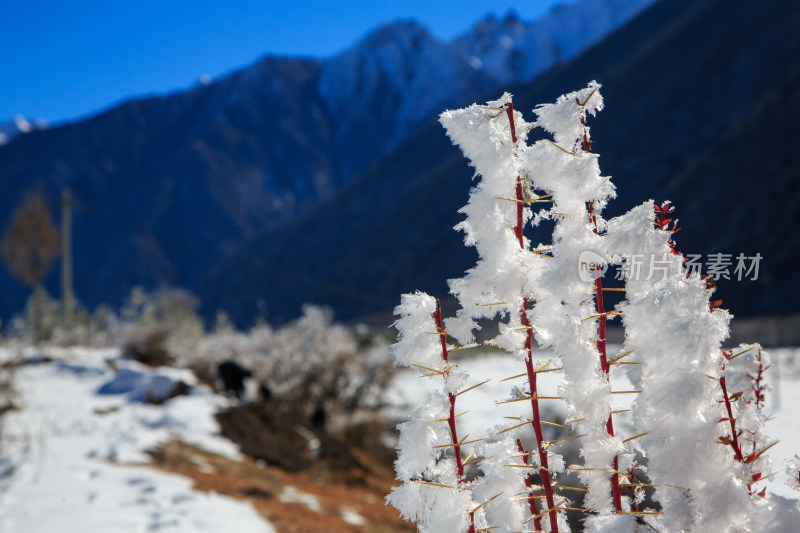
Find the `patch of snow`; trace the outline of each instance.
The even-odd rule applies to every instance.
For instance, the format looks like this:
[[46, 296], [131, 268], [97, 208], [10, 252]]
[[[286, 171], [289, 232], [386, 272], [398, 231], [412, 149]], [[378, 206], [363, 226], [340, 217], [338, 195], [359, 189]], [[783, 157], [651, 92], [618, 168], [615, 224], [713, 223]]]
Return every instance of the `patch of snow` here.
[[27, 133], [33, 130], [33, 126], [24, 116], [20, 115], [16, 115], [13, 120], [14, 124], [20, 133]]
[[365, 519], [352, 508], [343, 508], [341, 511], [341, 516], [344, 521], [352, 525], [358, 526], [362, 526], [366, 524]]
[[292, 486], [285, 486], [279, 496], [279, 500], [284, 503], [298, 503], [306, 506], [310, 510], [314, 512], [320, 512], [322, 508], [317, 498], [313, 495], [300, 490]]
[[176, 533], [232, 531], [252, 533], [270, 533], [276, 531], [260, 518], [250, 506], [215, 494], [197, 492], [191, 489], [192, 480], [175, 475], [162, 473], [144, 467], [114, 466], [101, 462], [71, 458], [49, 447], [37, 450], [39, 455], [18, 472], [4, 491], [1, 500], [3, 511], [0, 515], [0, 530], [9, 533], [49, 533], [56, 530], [111, 532], [150, 531]]
[[[773, 470], [779, 473], [769, 480], [769, 491], [780, 496], [796, 499], [798, 495], [797, 489], [790, 488], [787, 476], [784, 472], [785, 461], [791, 461], [795, 454], [800, 453], [800, 424], [789, 422], [796, 419], [798, 408], [800, 404], [800, 377], [789, 372], [785, 373], [781, 372], [776, 379], [769, 380], [772, 390], [767, 392], [767, 412], [773, 413], [766, 425], [766, 432], [771, 436], [779, 440], [778, 444], [769, 451], [773, 459]], [[773, 362], [773, 367], [782, 369], [788, 365], [780, 365], [778, 354], [787, 359], [800, 358], [800, 348], [790, 349], [770, 350]]]
[[[56, 362], [25, 365], [16, 372], [14, 381], [20, 409], [4, 415], [0, 462], [0, 531], [11, 533], [34, 533], [54, 531], [54, 526], [67, 531], [101, 531], [106, 532], [153, 531], [179, 533], [232, 530], [249, 533], [271, 533], [275, 530], [248, 505], [222, 496], [194, 491], [190, 479], [157, 471], [143, 464], [149, 460], [145, 450], [175, 438], [228, 457], [238, 458], [239, 453], [231, 442], [221, 437], [213, 414], [228, 403], [203, 387], [195, 386], [189, 395], [175, 398], [159, 406], [130, 402], [135, 387], [123, 387], [125, 378], [116, 382], [122, 394], [97, 394], [104, 384], [115, 383], [115, 373], [109, 360], [121, 365], [123, 374], [147, 381], [154, 376], [175, 376], [172, 370], [135, 368], [135, 364], [119, 363], [118, 353], [106, 350], [66, 349], [48, 350], [45, 354]], [[20, 353], [27, 359], [38, 352], [27, 350]], [[0, 350], [0, 359], [6, 360], [12, 356]]]
[[17, 136], [23, 134], [39, 129], [44, 129], [48, 126], [47, 122], [39, 120], [31, 120], [19, 114], [13, 117], [10, 121], [4, 124], [0, 124], [0, 146], [7, 143]]
[[97, 389], [97, 394], [104, 395], [124, 395], [127, 401], [143, 403], [149, 402], [156, 403], [161, 403], [169, 399], [182, 382], [187, 385], [196, 385], [196, 380], [191, 371], [184, 369], [165, 368], [150, 369], [134, 361], [120, 359], [111, 361], [118, 369], [115, 375]]

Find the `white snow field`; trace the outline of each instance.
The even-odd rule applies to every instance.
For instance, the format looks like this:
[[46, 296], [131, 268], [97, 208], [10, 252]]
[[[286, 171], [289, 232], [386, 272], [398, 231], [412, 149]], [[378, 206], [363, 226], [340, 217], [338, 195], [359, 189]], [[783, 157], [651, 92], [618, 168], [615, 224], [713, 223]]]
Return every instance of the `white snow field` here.
[[766, 433], [771, 437], [780, 441], [770, 452], [773, 459], [773, 471], [778, 472], [773, 478], [768, 490], [776, 494], [791, 498], [798, 498], [800, 494], [785, 483], [784, 466], [784, 461], [789, 460], [796, 454], [800, 454], [800, 418], [798, 414], [800, 410], [800, 349], [795, 348], [769, 349], [773, 363], [773, 372], [780, 378], [769, 381], [774, 389], [767, 394], [768, 406], [773, 414], [772, 418], [767, 422]]
[[[118, 351], [81, 349], [47, 350], [47, 355], [56, 361], [29, 364], [18, 369], [14, 378], [16, 410], [3, 416], [0, 449], [0, 531], [7, 533], [51, 533], [55, 531], [81, 531], [89, 533], [143, 532], [180, 533], [235, 531], [239, 533], [271, 533], [276, 530], [249, 505], [217, 494], [194, 491], [190, 479], [162, 472], [146, 466], [146, 449], [176, 437], [221, 455], [236, 457], [236, 446], [216, 434], [220, 431], [212, 415], [226, 401], [203, 387], [195, 387], [190, 395], [173, 399], [159, 406], [143, 404], [142, 397], [163, 394], [166, 385], [177, 379], [192, 382], [191, 373], [169, 369], [153, 370], [119, 358]], [[0, 354], [3, 360], [15, 355], [7, 351]], [[115, 374], [109, 362], [120, 370]]]

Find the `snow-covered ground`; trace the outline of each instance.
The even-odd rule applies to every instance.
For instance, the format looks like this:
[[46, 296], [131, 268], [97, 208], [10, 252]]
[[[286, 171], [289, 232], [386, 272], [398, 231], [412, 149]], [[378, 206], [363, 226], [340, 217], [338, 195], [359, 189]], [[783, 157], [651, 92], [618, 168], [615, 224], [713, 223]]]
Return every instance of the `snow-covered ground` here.
[[773, 470], [779, 473], [771, 479], [769, 490], [777, 494], [796, 499], [800, 495], [785, 484], [784, 465], [784, 460], [790, 459], [796, 454], [800, 454], [800, 419], [798, 419], [798, 410], [800, 410], [800, 349], [777, 349], [769, 350], [773, 363], [773, 372], [781, 377], [770, 382], [773, 388], [768, 395], [768, 407], [773, 414], [772, 419], [767, 423], [766, 432], [772, 438], [779, 439], [779, 443], [770, 451], [773, 459]]
[[[0, 453], [0, 531], [7, 533], [50, 533], [54, 531], [183, 533], [233, 531], [240, 533], [268, 533], [276, 531], [250, 505], [225, 497], [193, 490], [191, 479], [158, 471], [145, 465], [145, 450], [175, 437], [221, 455], [236, 457], [236, 446], [216, 434], [220, 431], [212, 415], [225, 401], [202, 387], [195, 387], [189, 396], [175, 398], [158, 407], [141, 403], [143, 395], [159, 395], [174, 379], [193, 380], [189, 373], [167, 369], [155, 372], [130, 361], [121, 360], [114, 351], [71, 349], [47, 353], [57, 361], [26, 365], [17, 370], [14, 381], [19, 409], [4, 415]], [[121, 371], [112, 370], [109, 361]]]
[[[174, 437], [229, 458], [239, 457], [235, 445], [218, 435], [219, 429], [213, 415], [227, 401], [198, 385], [189, 396], [177, 397], [159, 406], [141, 403], [142, 396], [161, 394], [166, 385], [180, 379], [191, 383], [193, 377], [186, 372], [172, 369], [152, 370], [119, 358], [117, 352], [109, 350], [66, 349], [47, 352], [55, 361], [29, 364], [18, 369], [15, 376], [16, 402], [20, 409], [4, 415], [0, 451], [0, 530], [4, 533], [48, 533], [57, 530], [114, 533], [149, 531], [168, 533], [235, 531], [239, 533], [266, 533], [276, 531], [247, 504], [223, 496], [193, 490], [189, 479], [147, 467], [145, 450]], [[459, 365], [471, 375], [471, 384], [491, 379], [487, 384], [458, 397], [458, 411], [470, 411], [458, 419], [460, 435], [478, 438], [505, 416], [524, 416], [526, 407], [519, 403], [496, 405], [520, 379], [504, 382], [500, 380], [523, 373], [524, 365], [507, 355], [485, 355], [464, 359]], [[771, 450], [775, 475], [768, 482], [769, 491], [794, 498], [798, 496], [784, 484], [783, 461], [800, 452], [800, 425], [795, 420], [800, 401], [800, 349], [770, 350], [774, 361], [772, 389], [767, 401], [774, 415], [766, 430], [769, 435], [782, 441]], [[396, 414], [404, 417], [434, 383], [406, 369], [400, 369], [389, 395]], [[559, 373], [541, 374], [540, 395], [556, 395]], [[564, 416], [560, 402], [552, 401], [543, 418]], [[630, 389], [624, 378], [618, 377], [614, 389]], [[631, 395], [621, 395], [619, 409], [632, 400]], [[0, 351], [0, 359], [12, 354]]]

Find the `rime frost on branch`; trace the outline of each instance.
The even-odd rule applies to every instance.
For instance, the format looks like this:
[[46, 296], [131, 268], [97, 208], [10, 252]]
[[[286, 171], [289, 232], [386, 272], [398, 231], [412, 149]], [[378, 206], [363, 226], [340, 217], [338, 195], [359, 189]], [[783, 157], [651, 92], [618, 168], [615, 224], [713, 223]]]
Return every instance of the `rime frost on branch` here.
[[[440, 119], [453, 143], [460, 147], [475, 169], [476, 181], [457, 230], [463, 231], [466, 245], [475, 247], [480, 259], [463, 277], [448, 282], [460, 305], [455, 317], [443, 321], [436, 299], [424, 294], [403, 295], [397, 326], [400, 336], [394, 352], [396, 362], [444, 378], [441, 389], [433, 392], [401, 427], [397, 472], [402, 485], [391, 493], [388, 500], [424, 531], [473, 532], [485, 527], [503, 533], [522, 531], [569, 531], [563, 508], [572, 507], [559, 479], [566, 467], [557, 451], [560, 440], [580, 439], [582, 464], [574, 465], [585, 491], [586, 532], [778, 531], [800, 513], [795, 502], [766, 496], [761, 483], [768, 471], [771, 442], [763, 433], [763, 407], [769, 356], [756, 344], [723, 351], [730, 315], [709, 299], [714, 289], [707, 280], [688, 272], [671, 236], [678, 230], [670, 217], [672, 206], [649, 201], [616, 218], [605, 221], [600, 213], [616, 192], [608, 177], [602, 176], [586, 120], [604, 107], [599, 84], [591, 82], [587, 87], [536, 108], [537, 121], [527, 124], [507, 93], [495, 101], [443, 113]], [[480, 319], [495, 319], [498, 334], [487, 342], [512, 354], [525, 369], [503, 402], [524, 402], [529, 413], [510, 422], [500, 420], [472, 450], [478, 464], [474, 482], [465, 477], [453, 411], [455, 397], [468, 380], [448, 358], [447, 334], [467, 348], [474, 345]], [[544, 371], [562, 371], [559, 395], [569, 409], [569, 437], [548, 442], [543, 431], [536, 377]], [[611, 266], [626, 271], [623, 302], [614, 309], [605, 309], [603, 277]], [[635, 432], [623, 435], [615, 426], [614, 393], [636, 394], [630, 416]], [[627, 339], [620, 353], [606, 353], [606, 322], [620, 315]], [[551, 243], [534, 246], [524, 232], [548, 219], [553, 223]], [[634, 390], [612, 391], [610, 374], [624, 365]], [[634, 275], [636, 257], [645, 257], [658, 266], [656, 275]], [[800, 486], [800, 459], [788, 462], [787, 473], [793, 486]], [[643, 485], [653, 486], [661, 511], [646, 507]], [[527, 145], [527, 133], [538, 126], [552, 137]]]
[[785, 460], [785, 473], [787, 476], [786, 484], [792, 489], [800, 491], [800, 457], [796, 453], [793, 458]]
[[448, 361], [448, 350], [454, 347], [446, 344], [446, 335], [441, 325], [441, 312], [437, 301], [425, 293], [417, 292], [413, 294], [405, 294], [395, 312], [399, 317], [395, 325], [399, 333], [398, 342], [391, 347], [395, 364], [417, 368], [424, 378], [442, 377], [441, 390], [432, 390], [408, 421], [399, 426], [398, 458], [395, 465], [398, 480], [402, 482], [386, 499], [407, 519], [417, 523], [420, 531], [434, 533], [446, 531], [475, 533], [475, 524], [484, 525], [484, 513], [473, 501], [470, 484], [466, 483], [461, 447], [466, 443], [459, 441], [456, 428], [455, 401], [458, 391], [467, 380], [467, 375]]
[[612, 503], [612, 486], [619, 495], [619, 455], [623, 450], [622, 439], [611, 431], [612, 399], [604, 337], [598, 330], [598, 321], [608, 319], [598, 311], [596, 275], [593, 269], [581, 271], [579, 266], [587, 255], [594, 258], [598, 269], [603, 261], [603, 237], [597, 230], [605, 225], [598, 212], [615, 193], [609, 178], [600, 175], [597, 154], [590, 152], [591, 140], [585, 121], [587, 113], [593, 115], [604, 106], [598, 84], [593, 82], [585, 89], [559, 97], [556, 103], [539, 106], [534, 111], [539, 116], [536, 125], [553, 134], [554, 140], [540, 140], [528, 150], [524, 167], [534, 190], [542, 191], [553, 199], [551, 209], [540, 212], [534, 222], [551, 217], [555, 222], [549, 257], [534, 274], [537, 288], [536, 303], [531, 313], [534, 330], [541, 347], [550, 348], [560, 357], [564, 375], [559, 391], [571, 410], [570, 419], [584, 419], [580, 426], [583, 462], [579, 467], [580, 478], [587, 488], [584, 507], [601, 515], [609, 514], [622, 502]]
[[[518, 315], [523, 297], [532, 295], [532, 287], [524, 287], [525, 272], [534, 268], [537, 258], [520, 247], [512, 228], [517, 224], [516, 199], [516, 185], [528, 126], [518, 112], [514, 114], [519, 134], [518, 142], [513, 144], [504, 109], [512, 97], [506, 93], [502, 98], [490, 102], [485, 106], [474, 105], [457, 111], [447, 111], [441, 115], [440, 120], [454, 144], [460, 147], [480, 178], [471, 191], [468, 203], [460, 211], [466, 218], [455, 228], [464, 232], [465, 245], [476, 247], [479, 257], [477, 264], [462, 278], [449, 281], [452, 294], [457, 297], [462, 307], [454, 318], [447, 321], [447, 329], [460, 343], [467, 344], [473, 340], [473, 330], [477, 329], [476, 319], [510, 315], [506, 326], [497, 342], [505, 349], [515, 352], [523, 359], [524, 334], [518, 329], [522, 324]], [[530, 218], [530, 210], [523, 213], [523, 223]]]

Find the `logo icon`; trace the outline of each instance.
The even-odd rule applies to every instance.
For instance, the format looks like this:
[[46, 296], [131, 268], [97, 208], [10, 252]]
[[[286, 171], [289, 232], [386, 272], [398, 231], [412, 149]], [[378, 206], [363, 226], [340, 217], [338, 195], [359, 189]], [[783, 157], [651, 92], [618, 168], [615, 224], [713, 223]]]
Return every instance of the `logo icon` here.
[[601, 276], [605, 274], [608, 268], [608, 261], [600, 255], [592, 251], [583, 251], [579, 257], [578, 268], [579, 278], [585, 282], [594, 282], [596, 278], [596, 272], [598, 269]]

